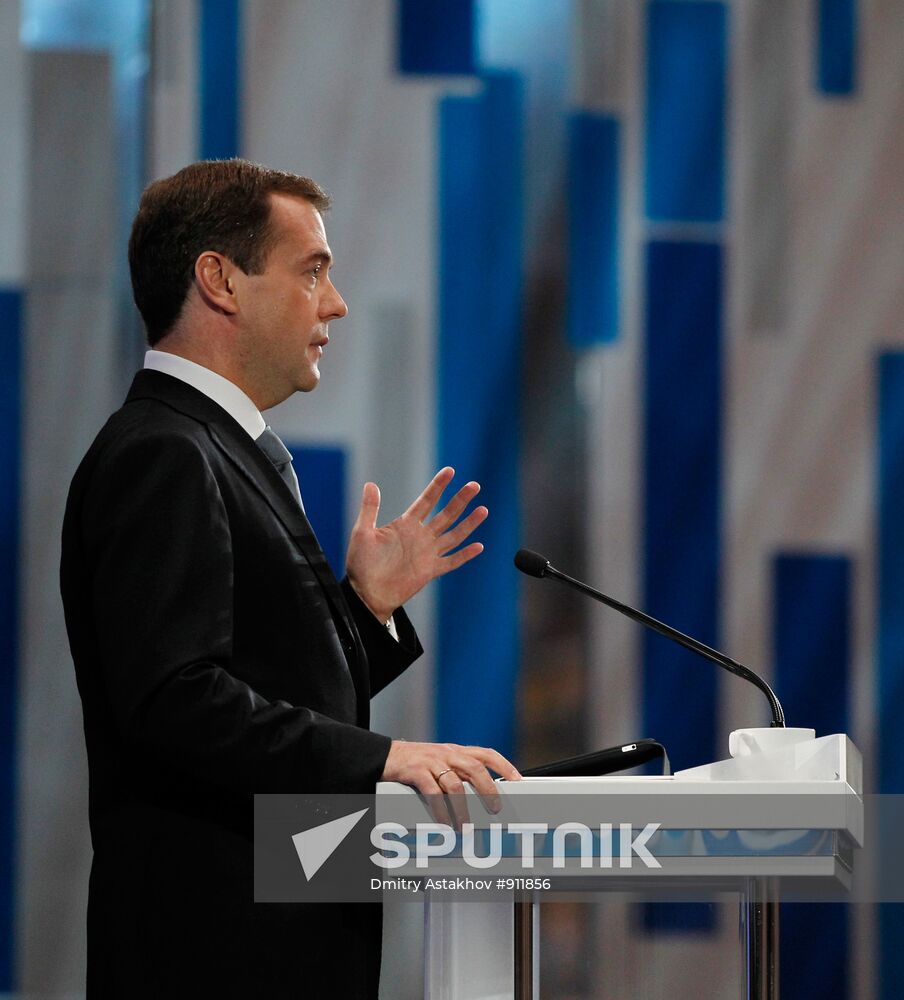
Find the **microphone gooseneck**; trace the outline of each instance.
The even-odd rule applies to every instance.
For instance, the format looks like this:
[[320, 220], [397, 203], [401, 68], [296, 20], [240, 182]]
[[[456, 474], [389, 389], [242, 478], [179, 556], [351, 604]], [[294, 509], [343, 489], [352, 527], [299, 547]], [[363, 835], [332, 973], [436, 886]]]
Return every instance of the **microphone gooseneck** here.
[[785, 716], [781, 705], [775, 693], [767, 682], [754, 671], [722, 653], [636, 609], [630, 607], [565, 574], [553, 567], [545, 557], [531, 550], [521, 549], [515, 555], [515, 565], [521, 572], [537, 578], [552, 577], [574, 588], [702, 657], [751, 683], [765, 695], [770, 705], [773, 727], [785, 728]]

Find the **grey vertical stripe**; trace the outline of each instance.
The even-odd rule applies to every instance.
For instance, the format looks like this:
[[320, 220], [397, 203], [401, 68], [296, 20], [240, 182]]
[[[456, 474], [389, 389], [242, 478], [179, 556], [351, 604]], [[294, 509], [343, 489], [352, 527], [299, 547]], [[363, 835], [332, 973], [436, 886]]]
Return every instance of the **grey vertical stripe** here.
[[20, 865], [20, 989], [30, 995], [59, 995], [84, 989], [85, 911], [90, 848], [87, 820], [87, 777], [81, 713], [58, 594], [59, 535], [68, 484], [75, 467], [103, 420], [123, 396], [124, 386], [116, 374], [115, 303], [112, 282], [116, 215], [113, 109], [109, 59], [106, 55], [57, 51], [28, 53], [29, 95], [31, 106], [28, 171], [30, 195], [26, 211], [28, 239], [24, 423], [22, 659]]
[[749, 88], [744, 91], [740, 126], [745, 132], [749, 146], [746, 161], [749, 165], [746, 175], [736, 174], [738, 182], [743, 185], [740, 195], [743, 223], [750, 235], [744, 266], [748, 288], [745, 329], [755, 331], [776, 331], [785, 326], [787, 312], [789, 257], [789, 213], [790, 151], [793, 123], [793, 66], [800, 40], [795, 37], [793, 4], [755, 4], [749, 10], [749, 48], [746, 53], [750, 71]]

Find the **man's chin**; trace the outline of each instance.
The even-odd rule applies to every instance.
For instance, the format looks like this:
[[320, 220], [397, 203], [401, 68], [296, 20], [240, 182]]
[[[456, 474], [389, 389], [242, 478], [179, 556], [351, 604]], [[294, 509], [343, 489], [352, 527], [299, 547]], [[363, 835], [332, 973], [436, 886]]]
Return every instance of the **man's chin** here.
[[312, 391], [318, 386], [321, 376], [318, 367], [314, 366], [306, 372], [299, 381], [297, 387], [297, 391], [308, 393]]

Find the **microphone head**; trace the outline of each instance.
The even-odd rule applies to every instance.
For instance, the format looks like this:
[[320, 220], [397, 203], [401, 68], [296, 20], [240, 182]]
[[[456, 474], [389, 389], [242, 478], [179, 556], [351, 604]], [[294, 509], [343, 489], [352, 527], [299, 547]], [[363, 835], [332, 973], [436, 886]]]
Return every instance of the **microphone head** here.
[[521, 549], [515, 554], [514, 563], [518, 570], [528, 575], [541, 578], [546, 575], [550, 565], [549, 560], [536, 552], [526, 549]]

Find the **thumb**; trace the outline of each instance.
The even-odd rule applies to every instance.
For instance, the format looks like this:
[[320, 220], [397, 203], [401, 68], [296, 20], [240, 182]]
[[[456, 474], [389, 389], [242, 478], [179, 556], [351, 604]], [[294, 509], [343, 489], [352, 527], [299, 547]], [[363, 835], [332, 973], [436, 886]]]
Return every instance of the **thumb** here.
[[355, 525], [355, 529], [366, 529], [371, 530], [375, 529], [381, 501], [380, 489], [374, 482], [366, 482], [363, 488], [361, 504]]

